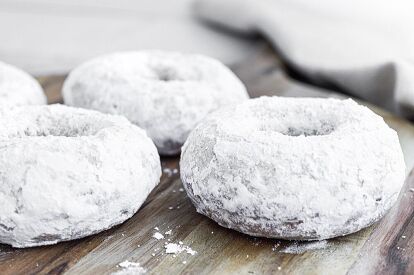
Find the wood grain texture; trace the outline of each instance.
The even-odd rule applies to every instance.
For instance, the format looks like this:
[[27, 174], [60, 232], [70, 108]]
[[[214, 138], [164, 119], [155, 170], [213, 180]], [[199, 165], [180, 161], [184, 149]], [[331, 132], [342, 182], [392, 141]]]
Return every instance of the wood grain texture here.
[[[124, 260], [138, 262], [152, 274], [333, 274], [414, 274], [414, 207], [412, 203], [414, 196], [414, 174], [409, 175], [400, 197], [399, 202], [386, 217], [377, 224], [351, 235], [333, 239], [328, 241], [325, 249], [306, 251], [300, 254], [281, 253], [285, 248], [292, 247], [293, 242], [251, 237], [219, 226], [207, 218], [197, 213], [182, 188], [179, 174], [171, 174], [163, 173], [160, 184], [151, 194], [137, 214], [123, 224], [99, 234], [82, 239], [44, 247], [24, 249], [14, 249], [5, 245], [0, 245], [0, 274], [109, 274], [120, 269], [117, 265]], [[251, 96], [270, 95], [294, 96], [343, 97], [329, 91], [313, 88], [296, 82], [288, 78], [283, 70], [283, 66], [269, 49], [265, 46], [243, 63], [233, 67], [235, 71], [247, 85]], [[398, 131], [407, 163], [411, 166], [414, 159], [414, 128], [410, 123], [374, 107], [370, 107], [382, 115], [391, 126]], [[164, 244], [165, 240], [157, 240], [151, 236], [156, 232], [155, 226], [163, 233], [168, 230], [172, 230], [172, 235], [165, 237], [174, 242], [181, 241], [198, 252], [195, 256], [183, 253], [175, 257], [165, 254]], [[39, 77], [51, 103], [61, 102], [60, 90], [64, 76]], [[179, 169], [178, 158], [163, 158], [162, 163], [163, 168]]]

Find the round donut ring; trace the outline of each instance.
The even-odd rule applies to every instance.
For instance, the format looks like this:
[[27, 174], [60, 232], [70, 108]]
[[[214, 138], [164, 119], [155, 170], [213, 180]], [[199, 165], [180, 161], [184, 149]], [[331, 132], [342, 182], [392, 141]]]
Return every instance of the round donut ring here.
[[180, 165], [182, 182], [197, 211], [211, 218], [221, 225], [250, 235], [293, 240], [320, 240], [352, 233], [370, 225], [382, 217], [396, 200], [405, 178], [405, 164], [396, 132], [388, 127], [382, 118], [351, 100], [264, 97], [247, 101], [235, 107], [222, 109], [209, 116], [193, 130], [183, 148]]
[[36, 80], [31, 76], [22, 70], [8, 64], [0, 62], [0, 105], [12, 106], [25, 105], [41, 105], [46, 104], [47, 100], [42, 88]]
[[122, 117], [102, 114], [97, 112], [58, 105], [16, 107], [9, 109], [0, 109], [0, 173], [1, 177], [0, 192], [0, 243], [10, 244], [14, 247], [27, 247], [52, 244], [63, 241], [81, 238], [102, 231], [125, 221], [137, 211], [153, 188], [158, 184], [161, 173], [159, 157], [155, 146], [142, 129], [135, 126]]
[[126, 117], [133, 123], [145, 129], [158, 148], [160, 155], [173, 155], [178, 154], [189, 133], [206, 115], [222, 106], [239, 103], [248, 98], [245, 87], [237, 77], [226, 67], [214, 59], [199, 55], [157, 51], [143, 51], [118, 53], [102, 56], [87, 62], [72, 71], [63, 86], [63, 95], [65, 104], [78, 107], [97, 110], [105, 113], [118, 114]]

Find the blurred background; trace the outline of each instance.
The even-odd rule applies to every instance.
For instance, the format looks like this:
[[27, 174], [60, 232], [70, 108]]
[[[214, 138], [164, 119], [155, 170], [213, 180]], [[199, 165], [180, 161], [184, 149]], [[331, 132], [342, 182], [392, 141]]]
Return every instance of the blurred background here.
[[[273, 79], [275, 75], [267, 73], [276, 71], [291, 78], [316, 87], [318, 92], [322, 88], [364, 100], [406, 118], [414, 119], [414, 18], [412, 14], [414, 3], [410, 0], [396, 0], [392, 2], [385, 0], [334, 0], [168, 0], [6, 0], [0, 0], [0, 60], [21, 68], [36, 76], [65, 75], [74, 67], [91, 58], [108, 52], [149, 49], [172, 50], [189, 53], [199, 53], [213, 57], [230, 66], [256, 96], [272, 91], [279, 95], [286, 88], [280, 88], [283, 81]], [[262, 90], [252, 87], [254, 77], [260, 77], [268, 82]], [[293, 92], [289, 90], [286, 95], [309, 96], [309, 91]], [[264, 44], [270, 52], [263, 54]]]
[[141, 0], [137, 1], [126, 0], [0, 0], [0, 32], [1, 36], [0, 51], [0, 60], [20, 67], [35, 75], [56, 74], [66, 73], [75, 66], [92, 57], [108, 52], [125, 50], [152, 49], [178, 50], [185, 52], [193, 52], [205, 54], [219, 59], [227, 64], [236, 63], [244, 58], [251, 52], [255, 45], [255, 41], [244, 37], [224, 32], [219, 32], [202, 24], [193, 14], [191, 8], [193, 0]]

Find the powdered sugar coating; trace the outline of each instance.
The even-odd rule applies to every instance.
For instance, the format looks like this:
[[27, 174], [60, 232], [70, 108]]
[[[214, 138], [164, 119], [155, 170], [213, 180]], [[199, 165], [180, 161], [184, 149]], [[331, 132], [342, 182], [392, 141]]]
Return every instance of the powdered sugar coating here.
[[21, 105], [39, 105], [46, 104], [47, 101], [42, 89], [38, 82], [35, 79], [25, 72], [11, 65], [1, 62], [0, 63], [0, 105], [12, 106]]
[[401, 149], [396, 132], [388, 127], [380, 116], [351, 100], [300, 98], [263, 97], [250, 100], [235, 107], [222, 109], [209, 116], [195, 128], [184, 145], [180, 164], [182, 181], [189, 196], [199, 212], [213, 219], [221, 225], [251, 235], [286, 239], [307, 240], [325, 239], [355, 232], [379, 220], [396, 200], [405, 177], [405, 166]]
[[127, 52], [110, 54], [94, 59], [83, 64], [71, 72], [64, 84], [63, 93], [65, 103], [74, 106], [98, 110], [105, 113], [118, 114], [125, 116], [133, 123], [145, 129], [158, 148], [161, 155], [173, 155], [179, 153], [182, 145], [190, 132], [206, 115], [222, 106], [239, 103], [248, 98], [245, 87], [241, 82], [229, 69], [219, 62], [211, 58], [199, 55], [157, 51], [142, 51], [140, 52]]
[[62, 241], [80, 238], [105, 230], [130, 218], [139, 208], [153, 188], [158, 184], [161, 173], [160, 161], [156, 148], [144, 131], [121, 117], [59, 105], [20, 107], [0, 109], [0, 175], [1, 179], [0, 190], [0, 242], [10, 244], [15, 247], [26, 247], [53, 244]]

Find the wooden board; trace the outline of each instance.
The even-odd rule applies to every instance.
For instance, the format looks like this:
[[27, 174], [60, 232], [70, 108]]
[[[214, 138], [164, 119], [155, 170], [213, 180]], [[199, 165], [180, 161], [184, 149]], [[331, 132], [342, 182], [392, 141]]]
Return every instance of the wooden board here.
[[[138, 213], [123, 224], [94, 236], [50, 246], [25, 249], [14, 249], [5, 245], [0, 245], [0, 274], [108, 274], [120, 270], [118, 264], [126, 260], [139, 263], [152, 274], [295, 274], [414, 274], [414, 206], [413, 202], [414, 174], [409, 175], [398, 203], [382, 221], [357, 233], [327, 241], [322, 249], [304, 251], [300, 254], [282, 253], [282, 251], [300, 249], [307, 244], [269, 239], [251, 237], [219, 226], [204, 216], [197, 214], [191, 203], [182, 190], [179, 174], [163, 173], [160, 184], [151, 194]], [[232, 67], [247, 85], [251, 96], [270, 95], [295, 96], [340, 96], [329, 91], [317, 90], [289, 79], [284, 73], [282, 65], [274, 54], [265, 46], [242, 64]], [[374, 107], [369, 106], [384, 117], [391, 126], [398, 131], [407, 163], [410, 168], [414, 162], [414, 127], [408, 122]], [[151, 236], [156, 232], [157, 226], [162, 234], [171, 229], [173, 234], [165, 237], [174, 242], [182, 242], [198, 252], [195, 256], [184, 253], [174, 256], [165, 253], [164, 244], [165, 240], [157, 240]], [[39, 78], [48, 96], [50, 103], [61, 102], [60, 90], [64, 76], [51, 76]], [[162, 163], [163, 168], [179, 169], [178, 158], [163, 158]]]

